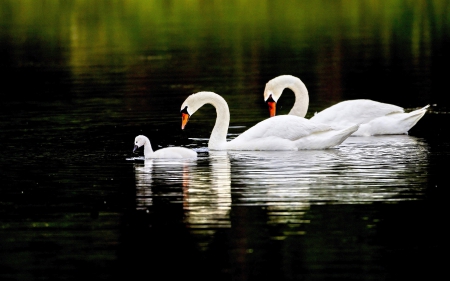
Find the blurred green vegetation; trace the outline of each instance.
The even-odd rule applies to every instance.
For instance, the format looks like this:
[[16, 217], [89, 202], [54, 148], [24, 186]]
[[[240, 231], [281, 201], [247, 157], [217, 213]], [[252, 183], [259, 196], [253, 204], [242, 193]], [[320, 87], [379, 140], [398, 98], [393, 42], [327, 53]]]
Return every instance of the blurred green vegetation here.
[[70, 1], [34, 0], [1, 0], [0, 8], [1, 39], [10, 41], [12, 45], [25, 43], [29, 40], [38, 40], [49, 49], [68, 48], [71, 63], [78, 65], [111, 58], [99, 56], [91, 50], [106, 48], [113, 53], [138, 53], [145, 54], [145, 50], [155, 48], [161, 50], [184, 48], [201, 51], [208, 47], [203, 44], [218, 44], [231, 53], [234, 60], [240, 60], [239, 55], [245, 55], [244, 48], [255, 50], [273, 45], [289, 44], [296, 48], [307, 47], [314, 44], [319, 40], [339, 41], [343, 38], [364, 37], [363, 40], [381, 40], [387, 49], [391, 40], [403, 40], [409, 42], [411, 53], [421, 52], [421, 46], [428, 44], [435, 37], [448, 37], [450, 28], [450, 5], [448, 0], [388, 0], [357, 1], [351, 0], [332, 1], [322, 0], [317, 1], [221, 0], [210, 1], [192, 0], [126, 0], [104, 1], [74, 0]]
[[[359, 71], [350, 61], [357, 59], [361, 66], [374, 64], [397, 65], [406, 69], [429, 68], [434, 49], [441, 50], [450, 37], [450, 0], [317, 0], [313, 1], [227, 0], [69, 0], [65, 1], [49, 0], [1, 0], [0, 5], [0, 66], [27, 67], [41, 64], [70, 69], [71, 76], [85, 79], [73, 79], [80, 83], [86, 80], [113, 84], [118, 75], [128, 76], [130, 85], [139, 90], [144, 79], [151, 83], [152, 73], [162, 73], [174, 81], [184, 81], [169, 87], [192, 91], [208, 89], [214, 91], [214, 83], [225, 85], [232, 83], [229, 87], [234, 89], [249, 88], [260, 93], [265, 82], [276, 75], [285, 74], [301, 75], [307, 82], [308, 87], [326, 93], [327, 102], [332, 103], [342, 98], [342, 77], [347, 69]], [[194, 84], [197, 79], [202, 79], [202, 89], [198, 89]], [[223, 81], [209, 81], [205, 73]], [[308, 75], [315, 75], [316, 86], [310, 82]], [[255, 95], [252, 102], [260, 104], [261, 96]], [[256, 81], [250, 80], [261, 73], [265, 75]], [[222, 94], [228, 94], [226, 86], [220, 89]], [[149, 85], [142, 85], [142, 91], [148, 91]]]

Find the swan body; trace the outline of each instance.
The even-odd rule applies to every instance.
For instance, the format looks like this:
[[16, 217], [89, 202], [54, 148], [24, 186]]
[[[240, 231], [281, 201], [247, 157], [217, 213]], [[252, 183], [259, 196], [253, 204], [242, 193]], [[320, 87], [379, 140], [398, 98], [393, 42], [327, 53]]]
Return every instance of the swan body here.
[[211, 150], [291, 150], [314, 149], [324, 149], [333, 147], [340, 144], [355, 131], [358, 129], [358, 125], [353, 124], [347, 128], [336, 130], [328, 125], [311, 121], [304, 118], [292, 115], [285, 115], [277, 116], [264, 120], [247, 130], [231, 141], [226, 140], [230, 119], [230, 115], [228, 106], [225, 100], [218, 94], [211, 92], [199, 92], [189, 96], [184, 102], [181, 107], [182, 119], [182, 128], [183, 130], [190, 117], [201, 107], [206, 104], [210, 104], [214, 106], [217, 114], [216, 121], [209, 140], [208, 147]]
[[153, 151], [150, 141], [145, 135], [140, 135], [135, 138], [135, 145], [133, 151], [134, 153], [139, 147], [144, 146], [144, 156], [146, 159], [155, 158], [167, 158], [165, 159], [172, 158], [170, 159], [179, 158], [189, 158], [196, 159], [198, 154], [194, 150], [182, 147], [168, 147], [157, 150], [158, 151]]
[[[360, 124], [359, 129], [351, 135], [355, 136], [385, 135], [390, 134], [406, 134], [425, 114], [429, 105], [411, 112], [406, 113], [403, 108], [398, 106], [366, 99], [358, 99], [344, 101], [334, 105], [314, 115], [310, 120], [313, 121], [327, 124], [335, 128], [344, 128], [354, 124]], [[285, 88], [291, 89], [295, 95], [295, 102], [289, 114], [304, 117], [307, 112], [309, 104], [309, 99], [308, 92], [305, 85], [299, 78], [289, 75], [281, 75], [269, 81], [266, 85], [264, 93], [264, 99], [268, 103], [271, 117], [275, 115], [275, 106], [282, 93]]]

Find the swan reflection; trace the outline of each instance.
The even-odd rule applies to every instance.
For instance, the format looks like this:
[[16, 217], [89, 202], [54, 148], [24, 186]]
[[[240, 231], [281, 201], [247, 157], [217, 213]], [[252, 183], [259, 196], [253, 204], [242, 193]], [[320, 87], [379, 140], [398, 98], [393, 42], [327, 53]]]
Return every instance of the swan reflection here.
[[394, 136], [360, 137], [350, 137], [337, 149], [311, 151], [281, 152], [230, 152], [233, 162], [232, 172], [233, 176], [232, 184], [244, 184], [246, 188], [240, 190], [242, 204], [261, 204], [269, 206], [287, 204], [291, 206], [297, 204], [350, 203], [368, 203], [378, 201], [395, 201], [416, 199], [421, 193], [419, 187], [426, 183], [427, 179], [428, 148], [425, 142], [420, 139], [406, 135]]
[[146, 210], [149, 205], [150, 207], [153, 203], [152, 196], [152, 191], [151, 187], [152, 183], [153, 159], [146, 159], [143, 164], [135, 164], [136, 191], [136, 210]]
[[[420, 199], [428, 180], [428, 145], [424, 140], [406, 135], [394, 136], [362, 137], [350, 137], [336, 149], [296, 151], [210, 151], [196, 161], [185, 161], [173, 162], [149, 160], [143, 165], [136, 165], [137, 209], [145, 209], [152, 205], [155, 198], [168, 197], [172, 199], [171, 203], [182, 203], [184, 214], [184, 222], [194, 235], [200, 238], [202, 247], [206, 247], [218, 229], [231, 227], [230, 212], [232, 206], [239, 210], [238, 206], [252, 206], [263, 209], [267, 216], [267, 225], [276, 225], [284, 233], [275, 235], [282, 239], [289, 235], [303, 235], [301, 224], [308, 223], [305, 215], [313, 204], [366, 204], [376, 202], [395, 202]], [[151, 193], [154, 189], [159, 190], [159, 194]]]
[[[177, 198], [181, 196], [180, 192], [180, 188], [188, 184], [189, 171], [195, 166], [195, 161], [187, 159], [177, 159], [173, 160], [167, 159], [146, 159], [141, 163], [136, 163], [135, 166], [136, 190], [136, 210], [148, 210], [154, 203], [155, 197], [164, 197], [170, 199], [170, 201], [176, 202]], [[155, 191], [154, 187], [157, 187], [157, 191]]]
[[183, 189], [183, 202], [186, 213], [186, 222], [191, 228], [202, 229], [207, 229], [213, 226], [218, 228], [225, 227], [230, 227], [229, 214], [231, 207], [231, 187], [230, 162], [226, 152], [209, 152], [209, 167], [203, 168], [197, 167], [195, 172], [191, 174]]
[[[184, 214], [184, 221], [186, 225], [195, 234], [201, 237], [209, 237], [218, 229], [231, 227], [229, 212], [231, 208], [231, 191], [230, 162], [226, 152], [218, 152], [216, 153], [209, 153], [209, 157], [199, 157], [198, 161], [184, 160], [171, 161], [165, 160], [147, 160], [142, 164], [135, 164], [136, 192], [136, 210], [147, 210], [154, 204], [154, 200], [159, 197], [171, 198], [171, 203], [182, 203]], [[209, 242], [200, 242], [201, 246], [205, 246]], [[182, 198], [181, 202], [175, 198]], [[153, 191], [158, 189], [158, 193]]]

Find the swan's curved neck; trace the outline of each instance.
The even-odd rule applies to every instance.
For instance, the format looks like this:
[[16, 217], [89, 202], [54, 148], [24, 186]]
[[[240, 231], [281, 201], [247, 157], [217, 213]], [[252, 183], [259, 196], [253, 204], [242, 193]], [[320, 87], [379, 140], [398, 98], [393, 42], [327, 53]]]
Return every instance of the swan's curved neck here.
[[222, 149], [226, 145], [227, 141], [228, 127], [230, 124], [230, 110], [228, 109], [228, 105], [226, 101], [222, 97], [218, 95], [211, 95], [207, 100], [207, 102], [213, 105], [216, 109], [217, 115], [213, 130], [212, 129], [211, 135], [209, 139], [208, 148], [213, 149]]
[[199, 92], [192, 95], [192, 99], [189, 106], [192, 110], [192, 114], [198, 109], [202, 106], [206, 104], [210, 104], [214, 106], [216, 110], [216, 119], [215, 124], [211, 133], [208, 145], [208, 149], [223, 150], [227, 143], [226, 139], [230, 120], [230, 115], [228, 106], [226, 101], [219, 95], [212, 92]]
[[308, 91], [304, 83], [298, 78], [294, 76], [288, 75], [283, 75], [277, 77], [273, 79], [267, 84], [269, 91], [273, 93], [273, 97], [277, 102], [280, 97], [284, 89], [288, 88], [294, 92], [295, 96], [295, 102], [289, 114], [298, 116], [305, 117], [309, 106], [309, 98]]
[[212, 99], [210, 103], [216, 108], [216, 112], [217, 114], [215, 124], [211, 133], [210, 139], [208, 145], [208, 149], [221, 149], [225, 146], [227, 142], [226, 138], [227, 136], [230, 119], [230, 115], [228, 106], [226, 102], [221, 97], [216, 99]]
[[146, 137], [145, 136], [144, 151], [144, 157], [146, 158], [153, 154], [154, 152], [151, 146], [150, 140]]
[[306, 87], [302, 81], [299, 80], [294, 83], [286, 87], [290, 89], [294, 92], [295, 96], [295, 102], [292, 108], [289, 113], [289, 115], [294, 115], [302, 117], [305, 117], [309, 106], [309, 97], [308, 92]]

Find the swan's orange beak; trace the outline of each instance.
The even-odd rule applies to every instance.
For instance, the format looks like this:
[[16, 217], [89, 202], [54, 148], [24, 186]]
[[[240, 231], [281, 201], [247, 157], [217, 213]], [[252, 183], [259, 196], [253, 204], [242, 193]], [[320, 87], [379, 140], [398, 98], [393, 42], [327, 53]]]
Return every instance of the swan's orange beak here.
[[269, 105], [269, 109], [270, 117], [271, 117], [275, 116], [275, 112], [277, 109], [277, 103], [272, 97], [272, 93], [267, 100], [267, 102], [266, 100], [268, 107]]
[[269, 108], [270, 117], [272, 117], [276, 115], [276, 102], [274, 101], [268, 101], [267, 104]]
[[273, 98], [271, 93], [266, 101], [267, 104], [269, 108], [270, 117], [271, 117], [275, 116], [276, 112], [276, 102]]
[[181, 113], [182, 119], [182, 129], [183, 131], [189, 119], [189, 114], [184, 112]]

